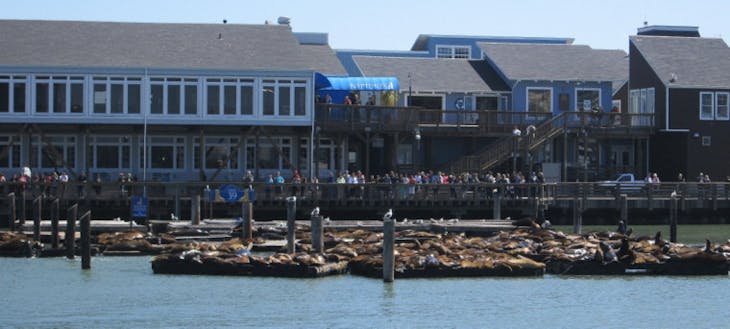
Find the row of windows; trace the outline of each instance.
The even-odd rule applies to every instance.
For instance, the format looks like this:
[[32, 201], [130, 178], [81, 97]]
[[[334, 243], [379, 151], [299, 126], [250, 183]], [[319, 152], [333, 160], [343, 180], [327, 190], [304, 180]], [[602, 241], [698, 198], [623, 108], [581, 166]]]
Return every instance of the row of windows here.
[[[553, 88], [527, 87], [527, 111], [539, 113], [551, 113], [553, 104]], [[575, 102], [572, 109], [576, 111], [586, 111], [601, 107], [601, 94], [600, 89], [592, 88], [576, 88], [574, 98]], [[559, 101], [560, 110], [571, 110], [568, 105], [569, 103], [569, 94], [560, 94]]]
[[442, 45], [436, 45], [436, 58], [459, 59], [471, 59], [471, 46], [464, 46]]
[[204, 114], [211, 116], [252, 116], [258, 114], [266, 116], [302, 116], [306, 115], [308, 89], [306, 80], [274, 79], [258, 80], [250, 78], [244, 79], [211, 79], [160, 77], [150, 78], [148, 83], [140, 77], [95, 77], [88, 79], [82, 76], [33, 76], [30, 80], [24, 76], [0, 76], [0, 113], [22, 113], [31, 112], [43, 114], [57, 113], [70, 114], [141, 114], [146, 106], [144, 94], [147, 94], [149, 113], [153, 115], [180, 115], [193, 116]]
[[726, 92], [700, 92], [700, 120], [730, 120], [730, 93]]
[[[200, 157], [203, 156], [205, 169], [254, 169], [256, 160], [260, 169], [274, 169], [297, 168], [305, 171], [309, 166], [309, 141], [305, 139], [300, 141], [298, 162], [294, 162], [292, 151], [294, 146], [291, 138], [274, 138], [273, 141], [278, 145], [278, 149], [269, 141], [260, 140], [257, 148], [255, 139], [242, 140], [238, 137], [205, 137], [204, 152], [200, 152], [199, 137], [193, 137], [193, 149], [187, 148], [185, 137], [159, 137], [151, 136], [148, 140], [147, 150], [148, 168], [166, 170], [187, 170], [185, 159], [193, 157], [192, 169], [199, 169]], [[50, 138], [51, 145], [41, 142], [38, 137], [33, 137], [30, 144], [29, 167], [48, 170], [66, 167], [76, 168], [77, 140], [75, 136], [56, 136]], [[90, 139], [90, 162], [92, 170], [131, 170], [133, 149], [131, 138], [124, 136], [97, 136]], [[14, 136], [0, 136], [0, 167], [21, 168], [21, 143]], [[335, 144], [330, 139], [321, 139], [315, 165], [319, 169], [335, 169], [339, 153]], [[138, 150], [138, 159], [145, 159], [145, 150], [141, 145]], [[139, 168], [144, 167], [144, 162], [140, 160]], [[238, 149], [244, 150], [244, 154], [239, 154]]]

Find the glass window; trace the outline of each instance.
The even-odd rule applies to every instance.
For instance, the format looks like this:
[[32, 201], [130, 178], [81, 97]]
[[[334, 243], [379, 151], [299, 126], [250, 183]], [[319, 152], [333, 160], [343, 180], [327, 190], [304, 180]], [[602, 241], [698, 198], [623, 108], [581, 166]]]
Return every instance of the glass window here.
[[236, 86], [230, 85], [226, 85], [224, 88], [224, 114], [229, 115], [233, 115], [237, 114], [236, 107]]
[[36, 86], [36, 112], [41, 113], [47, 113], [49, 109], [49, 101], [48, 103], [49, 95], [49, 83], [37, 83]]
[[84, 113], [84, 101], [83, 84], [74, 83], [70, 85], [71, 87], [71, 100], [70, 104], [71, 108], [71, 113]]
[[715, 118], [719, 120], [726, 120], [730, 119], [730, 111], [728, 99], [730, 95], [729, 93], [716, 93], [716, 111]]
[[241, 114], [246, 115], [253, 115], [253, 86], [241, 86]]
[[94, 84], [94, 113], [106, 113], [106, 84]]
[[13, 101], [13, 111], [16, 113], [20, 113], [25, 112], [26, 100], [25, 96], [26, 92], [26, 88], [25, 83], [21, 83], [15, 82], [13, 85], [14, 92]]
[[528, 104], [528, 112], [549, 113], [551, 112], [552, 90], [550, 89], [533, 89], [527, 88]]
[[6, 82], [0, 82], [0, 112], [9, 112], [10, 104], [10, 94], [9, 92], [10, 84]]
[[113, 168], [115, 169], [120, 168], [119, 161], [119, 147], [114, 145], [108, 145], [106, 146], [96, 146], [95, 151], [96, 149], [95, 160], [96, 158], [95, 168], [109, 169]]
[[141, 105], [141, 86], [138, 84], [130, 84], [126, 87], [128, 87], [128, 113], [136, 114], [140, 113]]
[[124, 85], [120, 84], [111, 84], [111, 113], [124, 113], [124, 96], [123, 98]]
[[151, 85], [151, 114], [163, 114], [163, 85]]
[[150, 154], [148, 155], [151, 159], [151, 168], [166, 169], [174, 169], [173, 165], [174, 153], [172, 146], [150, 146]]
[[185, 114], [193, 115], [197, 114], [197, 85], [185, 85]]
[[600, 90], [596, 89], [576, 89], [576, 105], [575, 107], [577, 111], [589, 111], [600, 107]]
[[219, 93], [220, 87], [216, 85], [209, 85], [207, 88], [207, 99], [208, 115], [216, 115], [220, 114], [220, 105], [219, 100], [220, 96]]
[[274, 90], [273, 86], [265, 86], [262, 91], [263, 97], [263, 114], [266, 115], [274, 115], [274, 106], [275, 108], [274, 100], [275, 102], [274, 94]]
[[167, 114], [181, 114], [180, 107], [180, 85], [168, 85], [167, 88], [168, 93], [167, 94]]
[[291, 110], [290, 105], [291, 101], [290, 100], [291, 88], [288, 86], [279, 86], [279, 115], [286, 116], [290, 115]]
[[295, 112], [294, 114], [298, 116], [302, 116], [306, 114], [306, 88], [304, 87], [295, 87]]
[[713, 120], [713, 110], [714, 106], [713, 101], [713, 93], [707, 92], [700, 92], [700, 119], [705, 120]]
[[56, 83], [53, 86], [53, 113], [62, 113], [66, 112], [66, 84]]

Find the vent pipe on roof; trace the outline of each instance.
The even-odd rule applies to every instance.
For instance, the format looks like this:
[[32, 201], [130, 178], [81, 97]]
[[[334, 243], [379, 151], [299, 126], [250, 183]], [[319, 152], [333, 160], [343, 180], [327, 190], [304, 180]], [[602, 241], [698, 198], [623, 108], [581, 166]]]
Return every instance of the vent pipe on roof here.
[[290, 25], [290, 23], [291, 19], [289, 17], [281, 16], [282, 17], [278, 17], [277, 22], [278, 24], [283, 25]]

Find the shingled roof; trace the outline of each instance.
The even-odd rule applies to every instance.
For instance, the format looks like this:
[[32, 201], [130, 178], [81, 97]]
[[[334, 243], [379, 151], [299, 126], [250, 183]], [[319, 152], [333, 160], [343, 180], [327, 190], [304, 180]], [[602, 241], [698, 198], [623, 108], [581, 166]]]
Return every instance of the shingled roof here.
[[0, 66], [13, 67], [88, 67], [121, 68], [160, 68], [183, 69], [307, 71], [316, 71], [329, 74], [346, 74], [330, 46], [304, 46], [299, 44], [288, 25], [195, 24], [94, 22], [66, 21], [0, 20]]
[[599, 50], [583, 45], [537, 44], [497, 43], [489, 43], [479, 42], [478, 44], [486, 56], [505, 76], [509, 80], [585, 81], [610, 81], [615, 83], [626, 80], [628, 76], [628, 61], [626, 53], [621, 50]]
[[364, 76], [393, 76], [399, 79], [401, 90], [407, 90], [410, 80], [411, 90], [423, 92], [481, 92], [504, 91], [509, 90], [508, 86], [482, 61], [473, 61], [452, 59], [367, 56], [352, 56]]
[[697, 88], [730, 88], [730, 49], [722, 39], [714, 38], [682, 37], [654, 36], [631, 36], [630, 41], [644, 57], [653, 70], [665, 85], [671, 86]]

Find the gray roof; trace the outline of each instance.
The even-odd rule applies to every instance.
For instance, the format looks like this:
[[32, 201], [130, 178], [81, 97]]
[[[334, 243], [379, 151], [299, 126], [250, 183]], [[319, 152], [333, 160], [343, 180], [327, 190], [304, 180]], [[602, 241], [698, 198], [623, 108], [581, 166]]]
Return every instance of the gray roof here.
[[621, 50], [599, 50], [583, 45], [503, 43], [481, 43], [477, 43], [484, 53], [509, 80], [588, 81], [611, 81], [615, 84], [628, 78], [628, 61], [627, 54]]
[[[672, 86], [696, 88], [730, 88], [730, 49], [722, 39], [714, 38], [680, 37], [654, 36], [631, 36], [630, 41], [638, 50], [665, 85]], [[675, 77], [674, 82], [670, 82], [673, 74]]]
[[410, 80], [412, 91], [429, 92], [488, 92], [509, 90], [507, 86], [497, 77], [496, 73], [483, 71], [490, 69], [480, 61], [472, 61], [456, 59], [423, 58], [405, 57], [358, 56], [352, 56], [364, 76], [385, 76], [398, 78], [401, 90], [408, 90]]
[[315, 71], [332, 74], [345, 74], [344, 70], [329, 46], [321, 45], [318, 51], [312, 51], [310, 46], [301, 46], [288, 25], [193, 24], [95, 22], [63, 21], [0, 20], [0, 66], [138, 68], [157, 68], [231, 70]]

